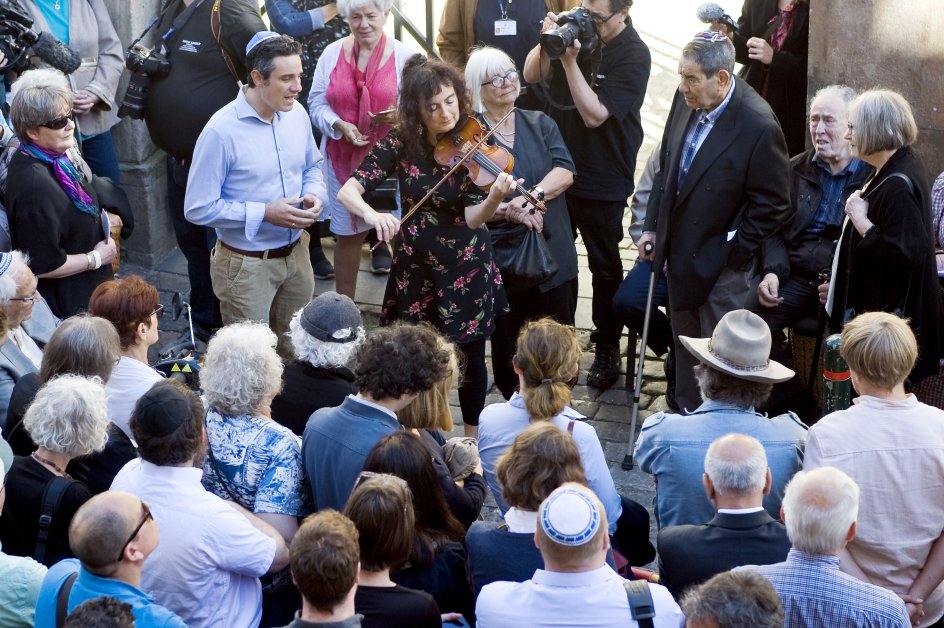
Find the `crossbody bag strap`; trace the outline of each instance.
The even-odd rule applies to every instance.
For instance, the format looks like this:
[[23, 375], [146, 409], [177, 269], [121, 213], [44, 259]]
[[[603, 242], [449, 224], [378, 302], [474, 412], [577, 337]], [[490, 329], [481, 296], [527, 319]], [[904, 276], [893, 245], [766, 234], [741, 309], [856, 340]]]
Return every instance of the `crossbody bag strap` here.
[[69, 595], [79, 574], [78, 570], [70, 575], [65, 581], [59, 590], [57, 596], [55, 627], [59, 628], [64, 625], [67, 616]]
[[632, 617], [637, 623], [640, 628], [654, 628], [654, 624], [652, 619], [655, 615], [654, 602], [647, 582], [640, 580], [627, 580], [623, 584], [626, 593]]
[[240, 83], [243, 79], [240, 75], [230, 54], [226, 51], [221, 42], [221, 30], [222, 32], [220, 8], [222, 0], [215, 0], [211, 10], [211, 29], [216, 42], [226, 65], [236, 81]]
[[43, 491], [41, 512], [38, 522], [39, 527], [36, 544], [33, 553], [33, 557], [37, 562], [44, 563], [49, 536], [49, 530], [54, 517], [58, 511], [65, 493], [75, 480], [70, 478], [57, 476], [47, 483]]

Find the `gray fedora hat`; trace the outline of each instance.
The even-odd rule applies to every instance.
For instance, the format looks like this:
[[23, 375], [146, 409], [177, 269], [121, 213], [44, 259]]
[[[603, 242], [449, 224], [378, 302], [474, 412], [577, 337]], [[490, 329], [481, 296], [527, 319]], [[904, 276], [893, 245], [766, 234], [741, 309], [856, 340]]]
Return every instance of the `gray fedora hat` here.
[[711, 338], [695, 338], [684, 336], [678, 336], [680, 341], [686, 349], [702, 362], [720, 371], [745, 380], [766, 383], [778, 383], [787, 381], [794, 376], [794, 371], [775, 361], [769, 359], [771, 344], [771, 335], [769, 327], [763, 319], [748, 310], [740, 309], [725, 314], [714, 329]]

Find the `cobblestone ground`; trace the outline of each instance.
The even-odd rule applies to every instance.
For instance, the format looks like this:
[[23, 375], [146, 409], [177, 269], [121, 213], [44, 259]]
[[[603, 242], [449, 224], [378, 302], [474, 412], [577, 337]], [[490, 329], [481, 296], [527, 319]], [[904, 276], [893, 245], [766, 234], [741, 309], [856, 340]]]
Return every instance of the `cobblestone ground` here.
[[[680, 48], [701, 28], [694, 16], [699, 3], [692, 0], [676, 0], [669, 9], [663, 3], [637, 2], [632, 12], [635, 27], [649, 46], [652, 54], [652, 71], [642, 113], [645, 138], [637, 160], [637, 176], [654, 146], [658, 143], [677, 83], [677, 66]], [[623, 374], [611, 389], [602, 391], [586, 386], [586, 372], [594, 357], [589, 350], [581, 361], [581, 374], [573, 396], [573, 406], [585, 415], [600, 437], [613, 476], [620, 492], [651, 509], [654, 492], [651, 478], [637, 469], [626, 471], [621, 466], [630, 438], [630, 412], [635, 374], [634, 365], [628, 365], [632, 372], [627, 375], [625, 357], [622, 366]], [[163, 303], [169, 304], [172, 293], [178, 291], [186, 295], [189, 289], [185, 262], [178, 249], [154, 268], [144, 268], [126, 264], [120, 274], [141, 274], [160, 289]], [[369, 327], [376, 326], [379, 309], [387, 277], [371, 275], [368, 254], [364, 249], [356, 299]], [[652, 413], [664, 409], [665, 379], [661, 360], [648, 353], [640, 403], [639, 424]], [[589, 344], [591, 292], [591, 279], [582, 242], [577, 241], [580, 267], [577, 328], [585, 347]], [[174, 340], [185, 327], [185, 320], [173, 321], [166, 315], [161, 322], [161, 344]], [[636, 251], [629, 238], [625, 236], [621, 248], [625, 271], [630, 269], [636, 258]], [[316, 281], [316, 293], [334, 289], [334, 281]], [[492, 384], [486, 403], [502, 402], [502, 397]], [[328, 257], [332, 259], [334, 244], [329, 237], [322, 240]], [[484, 516], [492, 518], [497, 515], [490, 497]], [[453, 413], [459, 425], [458, 400], [453, 394]], [[628, 228], [630, 221], [628, 210], [623, 224]], [[624, 357], [627, 339], [624, 335], [622, 346]], [[654, 522], [650, 531], [654, 541], [655, 529]], [[738, 7], [728, 7], [730, 13]]]

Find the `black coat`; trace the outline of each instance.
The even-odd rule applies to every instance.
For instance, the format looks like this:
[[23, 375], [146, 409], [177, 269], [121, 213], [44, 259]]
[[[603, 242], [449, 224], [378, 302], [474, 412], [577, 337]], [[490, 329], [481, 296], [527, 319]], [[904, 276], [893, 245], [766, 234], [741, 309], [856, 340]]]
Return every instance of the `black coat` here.
[[662, 529], [658, 536], [660, 582], [669, 589], [675, 600], [690, 587], [702, 583], [717, 574], [744, 565], [756, 565], [771, 564], [784, 561], [790, 548], [790, 543], [784, 526], [763, 510], [755, 513], [745, 514], [729, 514], [719, 513], [706, 524], [673, 526]]
[[348, 395], [357, 393], [357, 389], [354, 383], [354, 374], [347, 367], [316, 367], [306, 362], [295, 361], [285, 366], [283, 374], [283, 389], [273, 401], [271, 407], [273, 420], [301, 436], [312, 413], [321, 408], [339, 406]]
[[737, 61], [743, 65], [740, 76], [761, 94], [769, 104], [780, 122], [787, 144], [790, 156], [804, 152], [807, 134], [806, 125], [807, 66], [809, 41], [809, 3], [801, 0], [793, 10], [792, 23], [779, 51], [774, 51], [772, 62], [767, 67], [759, 61], [749, 59], [746, 41], [752, 37], [759, 37], [769, 42], [778, 25], [778, 0], [745, 0], [739, 20], [739, 27], [733, 38]]
[[[665, 129], [660, 156], [660, 172], [654, 183], [649, 205], [656, 210], [647, 212], [645, 230], [657, 232], [656, 269], [667, 259], [671, 279], [669, 283], [670, 301], [675, 309], [688, 310], [704, 305], [724, 267], [743, 269], [751, 262], [763, 241], [777, 231], [792, 214], [789, 199], [789, 161], [781, 129], [769, 107], [752, 88], [739, 78], [735, 78], [736, 86], [729, 102], [696, 154], [681, 189], [676, 188], [686, 130], [695, 113], [677, 91]], [[736, 230], [736, 235], [729, 241], [729, 233]]]
[[[865, 186], [863, 196], [868, 202], [868, 218], [875, 225], [862, 237], [849, 220], [844, 228], [835, 280], [831, 327], [836, 333], [851, 315], [871, 311], [899, 312], [910, 318], [910, 324], [918, 340], [919, 357], [911, 376], [913, 384], [938, 371], [940, 351], [942, 303], [936, 268], [934, 239], [931, 224], [930, 183], [924, 167], [911, 147], [905, 147], [898, 150]], [[908, 176], [908, 182], [892, 173], [900, 173]]]

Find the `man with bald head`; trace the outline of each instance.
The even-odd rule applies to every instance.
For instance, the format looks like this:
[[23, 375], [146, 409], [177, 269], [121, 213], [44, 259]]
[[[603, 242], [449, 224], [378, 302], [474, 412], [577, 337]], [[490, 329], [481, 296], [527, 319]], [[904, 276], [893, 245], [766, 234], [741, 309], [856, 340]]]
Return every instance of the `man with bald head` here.
[[770, 491], [772, 478], [764, 447], [757, 439], [743, 434], [731, 433], [717, 439], [710, 445], [706, 454], [702, 479], [707, 497], [716, 509], [716, 515], [705, 524], [672, 526], [662, 529], [658, 536], [660, 582], [678, 599], [689, 588], [705, 581], [717, 574], [745, 564], [768, 564], [784, 561], [791, 546], [784, 526], [769, 515], [763, 507], [763, 499]]
[[[544, 569], [538, 569], [530, 580], [523, 582], [494, 582], [483, 587], [476, 604], [477, 625], [481, 628], [516, 625], [545, 626], [639, 626], [630, 607], [624, 579], [604, 562], [610, 546], [605, 509], [593, 491], [580, 484], [566, 483], [553, 492], [540, 506], [534, 541], [544, 560]], [[677, 628], [683, 621], [681, 610], [664, 587], [648, 583], [648, 604], [655, 612], [649, 625], [655, 628]]]
[[62, 560], [50, 569], [42, 585], [36, 609], [36, 627], [41, 628], [61, 625], [61, 619], [57, 619], [57, 608], [60, 595], [67, 599], [66, 611], [70, 610], [86, 601], [104, 596], [109, 596], [131, 605], [137, 626], [186, 627], [184, 621], [177, 615], [156, 603], [154, 599], [140, 588], [142, 567], [146, 558], [152, 553], [159, 543], [159, 531], [146, 504], [132, 494], [118, 491], [107, 491], [92, 498], [76, 512], [69, 529], [70, 546], [77, 559]]

